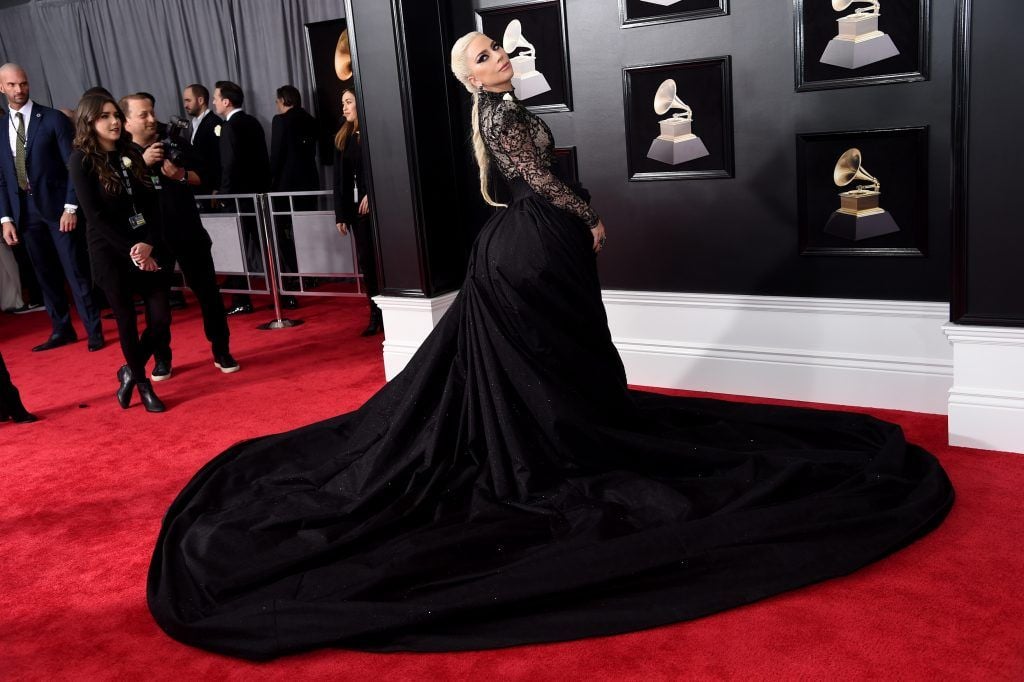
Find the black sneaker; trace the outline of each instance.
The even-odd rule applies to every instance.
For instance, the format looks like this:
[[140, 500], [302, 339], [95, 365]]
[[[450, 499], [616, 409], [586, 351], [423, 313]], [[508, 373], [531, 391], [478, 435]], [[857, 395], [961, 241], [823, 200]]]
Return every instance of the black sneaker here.
[[157, 360], [149, 378], [155, 382], [165, 381], [171, 377], [171, 365], [170, 361], [162, 360]]
[[28, 303], [17, 308], [12, 309], [8, 312], [18, 315], [36, 311], [40, 311], [44, 310], [44, 305], [37, 303]]
[[240, 370], [240, 366], [230, 354], [229, 352], [215, 356], [214, 365], [224, 373], [233, 373]]

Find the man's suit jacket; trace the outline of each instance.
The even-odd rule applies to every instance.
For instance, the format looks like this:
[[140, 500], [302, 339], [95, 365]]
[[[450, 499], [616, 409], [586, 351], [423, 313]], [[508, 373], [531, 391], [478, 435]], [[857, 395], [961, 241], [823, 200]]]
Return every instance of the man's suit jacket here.
[[216, 127], [223, 124], [222, 119], [210, 110], [198, 127], [192, 140], [192, 146], [200, 166], [195, 169], [202, 181], [195, 189], [195, 194], [208, 194], [220, 188], [221, 182], [220, 140], [215, 131]]
[[254, 193], [268, 192], [270, 188], [270, 166], [264, 129], [257, 119], [242, 110], [221, 124], [220, 144], [221, 174], [220, 193], [225, 194]]
[[284, 113], [275, 116], [272, 123], [271, 150], [270, 154], [272, 183], [272, 188], [274, 192], [297, 191], [313, 191], [321, 189], [316, 163], [316, 150], [318, 142], [318, 129], [316, 119], [300, 107], [293, 107]]
[[[43, 217], [52, 221], [59, 220], [65, 204], [77, 205], [75, 190], [69, 180], [67, 161], [71, 154], [74, 135], [73, 127], [65, 115], [59, 111], [33, 101], [31, 123], [27, 125], [26, 146], [26, 169], [32, 194], [29, 198]], [[21, 217], [20, 212], [19, 189], [13, 154], [10, 144], [8, 127], [12, 125], [13, 115], [9, 113], [3, 117], [4, 130], [0, 135], [0, 215], [12, 217], [17, 225]]]

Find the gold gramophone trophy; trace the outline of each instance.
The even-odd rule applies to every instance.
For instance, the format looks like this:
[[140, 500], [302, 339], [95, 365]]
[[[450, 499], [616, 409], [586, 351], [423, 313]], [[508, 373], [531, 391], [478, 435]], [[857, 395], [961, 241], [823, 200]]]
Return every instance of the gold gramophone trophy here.
[[654, 139], [647, 155], [650, 158], [671, 165], [679, 164], [709, 155], [708, 150], [700, 138], [692, 133], [692, 110], [677, 95], [677, 87], [674, 80], [668, 78], [659, 86], [654, 99], [654, 110], [659, 115], [664, 115], [672, 109], [682, 109], [683, 111], [659, 122], [661, 135]]
[[519, 100], [525, 100], [552, 90], [544, 75], [536, 69], [536, 48], [526, 40], [522, 33], [522, 28], [520, 20], [514, 19], [507, 25], [503, 37], [502, 46], [506, 53], [512, 55], [518, 48], [525, 48], [522, 53], [510, 59], [513, 70], [512, 85]]
[[899, 228], [890, 214], [880, 207], [880, 182], [863, 168], [861, 152], [856, 148], [851, 148], [842, 154], [834, 169], [833, 175], [834, 183], [840, 187], [844, 187], [856, 180], [866, 181], [871, 184], [859, 185], [855, 189], [840, 193], [840, 208], [832, 214], [824, 228], [824, 232], [846, 239], [856, 241], [897, 232]]
[[830, 40], [820, 60], [821, 63], [851, 69], [859, 68], [900, 54], [890, 36], [879, 30], [880, 0], [832, 0], [834, 10], [842, 12], [855, 3], [866, 4], [870, 6], [857, 8], [854, 12], [837, 19], [838, 31], [836, 37]]

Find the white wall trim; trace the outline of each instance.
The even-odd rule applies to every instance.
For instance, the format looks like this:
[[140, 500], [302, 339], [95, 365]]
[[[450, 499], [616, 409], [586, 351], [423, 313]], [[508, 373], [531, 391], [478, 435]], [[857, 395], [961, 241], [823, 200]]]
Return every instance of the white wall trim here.
[[432, 331], [458, 294], [457, 290], [434, 298], [415, 298], [411, 297], [377, 296], [373, 299], [382, 310], [385, 333], [383, 352], [386, 379], [390, 380], [402, 370], [428, 335]]
[[953, 445], [1024, 453], [1024, 328], [968, 326], [948, 324], [943, 328], [953, 347], [955, 367], [954, 384], [949, 394], [949, 442]]
[[629, 383], [731, 394], [774, 397], [826, 403], [899, 409], [945, 414], [953, 374], [952, 351], [941, 330], [948, 319], [947, 303], [681, 293], [605, 290], [603, 294], [613, 340], [623, 359]]

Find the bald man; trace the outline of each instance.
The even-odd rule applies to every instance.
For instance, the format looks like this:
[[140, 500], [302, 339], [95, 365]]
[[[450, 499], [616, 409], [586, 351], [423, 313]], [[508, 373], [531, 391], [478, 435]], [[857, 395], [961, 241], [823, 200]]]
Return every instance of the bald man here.
[[77, 309], [85, 327], [90, 351], [100, 350], [104, 344], [100, 316], [92, 299], [91, 284], [79, 264], [78, 258], [80, 230], [76, 230], [76, 195], [68, 177], [67, 160], [71, 153], [74, 131], [68, 117], [56, 110], [31, 101], [28, 77], [19, 65], [8, 63], [0, 67], [0, 87], [7, 99], [10, 111], [4, 119], [6, 134], [0, 136], [0, 220], [4, 241], [12, 247], [23, 240], [42, 289], [44, 302], [52, 324], [51, 337], [31, 350], [46, 351], [77, 341], [77, 335], [71, 321], [69, 304], [65, 291], [65, 278], [70, 286]]

